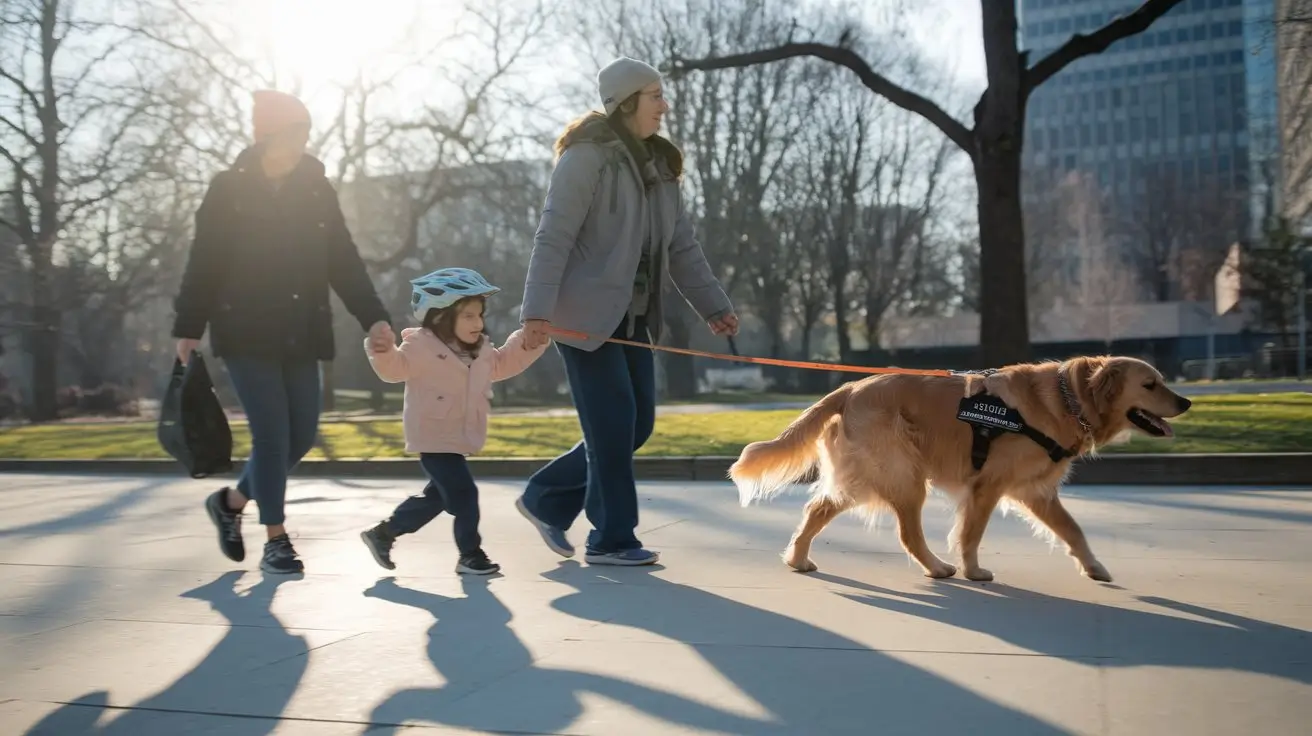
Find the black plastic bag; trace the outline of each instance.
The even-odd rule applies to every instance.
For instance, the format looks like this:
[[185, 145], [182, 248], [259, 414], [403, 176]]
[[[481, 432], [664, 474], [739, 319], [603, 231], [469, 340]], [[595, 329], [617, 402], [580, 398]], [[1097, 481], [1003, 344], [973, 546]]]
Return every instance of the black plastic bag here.
[[194, 350], [185, 366], [176, 357], [169, 384], [161, 404], [157, 435], [161, 446], [185, 467], [191, 477], [197, 479], [229, 471], [233, 469], [232, 454], [233, 440], [231, 430], [202, 356]]

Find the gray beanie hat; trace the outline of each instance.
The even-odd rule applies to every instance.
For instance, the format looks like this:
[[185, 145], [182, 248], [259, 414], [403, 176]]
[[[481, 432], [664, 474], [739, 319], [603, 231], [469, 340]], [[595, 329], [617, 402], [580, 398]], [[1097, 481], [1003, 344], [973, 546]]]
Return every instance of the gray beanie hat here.
[[597, 86], [606, 114], [610, 115], [624, 100], [651, 84], [661, 81], [661, 73], [649, 64], [627, 57], [619, 57], [601, 69], [597, 76]]

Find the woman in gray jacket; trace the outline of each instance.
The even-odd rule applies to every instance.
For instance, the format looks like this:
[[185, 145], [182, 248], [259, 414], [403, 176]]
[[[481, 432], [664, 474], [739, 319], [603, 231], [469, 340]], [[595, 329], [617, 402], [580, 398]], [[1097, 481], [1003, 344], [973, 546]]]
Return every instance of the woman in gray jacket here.
[[[575, 553], [565, 534], [582, 510], [594, 527], [588, 536], [585, 558], [591, 564], [646, 565], [659, 559], [634, 536], [639, 517], [632, 458], [653, 432], [655, 413], [655, 380], [652, 350], [603, 342], [608, 336], [654, 344], [662, 333], [663, 286], [668, 278], [717, 335], [736, 335], [738, 322], [729, 299], [709, 265], [681, 201], [683, 162], [681, 150], [656, 133], [669, 107], [663, 96], [660, 73], [647, 63], [620, 57], [598, 72], [597, 82], [605, 113], [592, 112], [573, 122], [554, 144], [557, 158], [530, 258], [521, 317], [530, 350], [553, 336], [562, 356], [584, 439], [533, 475], [516, 507], [535, 525], [550, 549], [568, 558]], [[553, 327], [589, 335], [586, 340], [550, 333]]]

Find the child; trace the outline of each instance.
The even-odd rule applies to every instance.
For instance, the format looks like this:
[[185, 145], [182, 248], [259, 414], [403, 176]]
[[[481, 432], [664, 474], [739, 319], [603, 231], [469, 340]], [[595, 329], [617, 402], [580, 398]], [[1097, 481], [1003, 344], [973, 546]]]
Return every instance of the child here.
[[486, 439], [492, 382], [517, 376], [543, 354], [547, 345], [528, 351], [519, 330], [512, 334], [500, 349], [493, 347], [483, 333], [485, 299], [500, 291], [473, 270], [447, 267], [412, 281], [412, 308], [422, 327], [404, 329], [400, 349], [390, 344], [379, 352], [366, 347], [373, 370], [385, 383], [405, 382], [403, 417], [406, 451], [420, 453], [420, 463], [429, 481], [422, 494], [405, 499], [388, 519], [360, 534], [378, 564], [387, 569], [395, 569], [389, 553], [398, 536], [417, 531], [445, 510], [454, 517], [454, 535], [459, 554], [456, 573], [488, 575], [501, 569], [481, 549], [477, 487], [466, 462], [466, 456], [481, 451]]

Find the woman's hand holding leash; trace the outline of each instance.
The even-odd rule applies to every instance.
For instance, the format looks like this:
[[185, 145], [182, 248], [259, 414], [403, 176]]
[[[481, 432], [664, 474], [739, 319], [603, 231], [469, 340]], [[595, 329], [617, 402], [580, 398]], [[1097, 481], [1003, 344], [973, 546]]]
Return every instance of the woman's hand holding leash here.
[[708, 324], [713, 333], [717, 336], [723, 336], [730, 337], [734, 336], [738, 333], [739, 321], [736, 315], [732, 311], [720, 316], [708, 320]]

